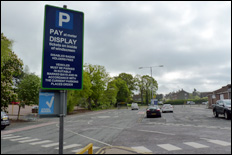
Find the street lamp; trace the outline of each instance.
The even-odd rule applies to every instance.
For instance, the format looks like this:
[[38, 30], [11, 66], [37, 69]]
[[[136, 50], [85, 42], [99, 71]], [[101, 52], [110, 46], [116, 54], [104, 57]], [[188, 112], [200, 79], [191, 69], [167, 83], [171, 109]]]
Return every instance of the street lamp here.
[[[151, 74], [151, 78], [152, 76], [152, 67], [164, 67], [164, 65], [158, 65], [160, 66], [156, 66], [144, 67], [139, 67], [139, 69], [148, 68], [150, 68]], [[153, 99], [153, 84], [152, 87], [152, 95], [151, 99]]]

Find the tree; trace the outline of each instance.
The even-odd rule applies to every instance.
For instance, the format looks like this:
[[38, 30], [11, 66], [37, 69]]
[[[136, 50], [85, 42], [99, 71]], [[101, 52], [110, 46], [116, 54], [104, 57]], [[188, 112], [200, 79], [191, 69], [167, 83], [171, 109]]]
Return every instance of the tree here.
[[130, 92], [125, 81], [120, 78], [116, 78], [118, 79], [115, 79], [115, 83], [118, 89], [117, 98], [117, 102], [126, 102], [129, 97], [130, 93]]
[[89, 77], [87, 72], [84, 71], [83, 74], [83, 89], [81, 90], [68, 90], [67, 105], [67, 110], [69, 113], [73, 111], [75, 106], [75, 105], [79, 104], [83, 104], [80, 102], [84, 102], [85, 105], [85, 102], [89, 97], [92, 93], [91, 86], [92, 88], [92, 85], [90, 81], [90, 77]]
[[108, 83], [109, 79], [109, 75], [106, 71], [104, 66], [97, 65], [85, 64], [84, 69], [85, 67], [85, 71], [89, 74], [87, 75], [90, 77], [90, 81], [92, 85], [91, 90], [92, 90], [92, 94], [89, 96], [88, 101], [88, 109], [91, 110], [92, 106], [92, 100], [97, 108], [99, 106], [98, 101], [103, 97], [104, 91], [106, 88], [106, 84]]
[[107, 88], [104, 93], [103, 102], [105, 104], [108, 106], [112, 105], [111, 106], [117, 103], [117, 96], [118, 90], [119, 92], [117, 85], [116, 87], [116, 82], [117, 81], [113, 80], [109, 82], [107, 86]]
[[16, 101], [17, 97], [17, 95], [15, 91], [14, 90], [13, 78], [18, 76], [23, 73], [22, 72], [23, 67], [23, 63], [11, 49], [12, 45], [12, 41], [8, 40], [1, 32], [1, 110], [6, 111], [8, 111], [6, 109], [11, 101]]
[[21, 106], [25, 104], [26, 105], [38, 105], [39, 103], [39, 96], [40, 82], [40, 78], [36, 75], [33, 73], [29, 73], [31, 74], [25, 74], [25, 75], [18, 85], [17, 84], [18, 90], [17, 88], [18, 97], [20, 101], [19, 111], [18, 115], [19, 117], [20, 111]]
[[143, 80], [142, 76], [138, 75], [136, 75], [135, 78], [135, 85], [137, 88], [137, 90], [139, 90], [141, 97], [141, 102], [143, 105], [143, 96], [145, 88], [144, 87]]
[[122, 74], [119, 74], [119, 76], [115, 78], [120, 78], [125, 81], [128, 87], [128, 88], [130, 91], [131, 92], [136, 89], [135, 82], [135, 80], [131, 74], [124, 73], [120, 73]]
[[155, 94], [158, 88], [158, 84], [156, 80], [152, 77], [148, 76], [150, 75], [139, 76], [141, 75], [136, 75], [135, 80], [136, 78], [136, 84], [139, 90], [140, 90], [142, 102], [143, 104], [143, 99], [145, 95], [145, 98], [147, 104], [148, 104], [150, 99], [152, 88], [153, 90], [153, 95]]

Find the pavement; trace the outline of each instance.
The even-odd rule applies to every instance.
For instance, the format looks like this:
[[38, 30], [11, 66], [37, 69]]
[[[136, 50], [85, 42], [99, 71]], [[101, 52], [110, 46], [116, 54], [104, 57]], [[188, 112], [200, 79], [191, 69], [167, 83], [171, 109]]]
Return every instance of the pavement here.
[[[37, 113], [32, 113], [32, 107], [35, 105], [29, 106], [25, 105], [24, 109], [22, 106], [20, 110], [19, 120], [25, 120], [29, 117], [37, 117]], [[7, 116], [8, 115], [10, 120], [17, 120], [18, 116], [19, 106], [17, 105], [9, 105], [7, 110], [8, 110]]]
[[[9, 105], [7, 110], [8, 110], [7, 116], [8, 115], [11, 121], [11, 125], [13, 123], [18, 126], [19, 124], [19, 129], [20, 127], [19, 123], [20, 125], [21, 123], [19, 122], [24, 122], [24, 123], [28, 121], [29, 122], [33, 121], [34, 122], [38, 122], [39, 118], [37, 113], [32, 113], [32, 107], [35, 105], [29, 106], [26, 105], [23, 109], [21, 106], [19, 120], [17, 120], [18, 116], [19, 105]], [[121, 146], [107, 146], [98, 150], [95, 154], [148, 154], [145, 152], [141, 152], [134, 150], [133, 149]], [[80, 109], [78, 107], [75, 109], [79, 109], [79, 114], [80, 113], [87, 112], [89, 112], [89, 111], [82, 109]]]

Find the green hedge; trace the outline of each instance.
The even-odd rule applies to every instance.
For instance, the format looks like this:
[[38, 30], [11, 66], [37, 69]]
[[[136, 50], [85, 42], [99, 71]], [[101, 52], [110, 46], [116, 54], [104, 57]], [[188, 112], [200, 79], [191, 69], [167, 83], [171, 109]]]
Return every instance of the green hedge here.
[[182, 104], [187, 103], [187, 101], [192, 101], [196, 103], [194, 104], [202, 104], [202, 102], [204, 102], [208, 101], [208, 98], [202, 98], [198, 99], [193, 99], [179, 100], [169, 100], [164, 102], [163, 104], [167, 104], [178, 105], [184, 105]]

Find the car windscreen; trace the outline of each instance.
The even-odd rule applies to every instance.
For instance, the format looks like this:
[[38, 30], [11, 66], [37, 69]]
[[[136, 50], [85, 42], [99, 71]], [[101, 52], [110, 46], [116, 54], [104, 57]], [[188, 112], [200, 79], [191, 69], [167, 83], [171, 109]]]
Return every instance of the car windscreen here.
[[158, 109], [158, 106], [151, 106], [149, 107], [147, 108], [149, 109]]
[[231, 100], [227, 100], [229, 101], [225, 101], [223, 102], [227, 105], [231, 105]]

